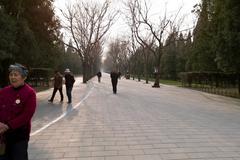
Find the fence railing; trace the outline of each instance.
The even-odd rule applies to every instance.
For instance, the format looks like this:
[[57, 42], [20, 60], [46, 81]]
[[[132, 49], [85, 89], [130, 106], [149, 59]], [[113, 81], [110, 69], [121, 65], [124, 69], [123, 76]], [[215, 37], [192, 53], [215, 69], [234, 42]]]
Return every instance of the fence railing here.
[[189, 87], [201, 90], [212, 93], [223, 95], [234, 97], [240, 97], [240, 74], [238, 73], [229, 73], [211, 72], [183, 72], [179, 74], [182, 84], [182, 86], [187, 87]]
[[51, 77], [53, 76], [53, 70], [49, 68], [31, 68], [30, 71], [27, 81], [31, 86], [36, 87], [48, 87], [52, 85], [52, 81]]

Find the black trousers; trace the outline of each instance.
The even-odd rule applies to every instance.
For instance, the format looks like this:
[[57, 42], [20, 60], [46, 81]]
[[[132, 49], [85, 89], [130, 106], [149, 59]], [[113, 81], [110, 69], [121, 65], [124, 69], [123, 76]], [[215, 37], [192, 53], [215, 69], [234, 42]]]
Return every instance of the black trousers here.
[[98, 82], [101, 82], [101, 77], [98, 77]]
[[0, 160], [28, 160], [28, 151], [27, 153], [28, 147], [28, 140], [23, 140], [25, 141], [20, 141], [15, 143], [9, 144], [7, 144], [6, 149], [6, 155], [2, 157], [0, 157]]
[[61, 97], [61, 101], [63, 101], [63, 96], [62, 87], [60, 88], [54, 88], [51, 99], [50, 100], [50, 101], [54, 101], [53, 100], [57, 91], [59, 90], [60, 95]]
[[112, 80], [112, 83], [113, 93], [115, 93], [116, 95], [117, 91], [117, 81], [116, 80]]
[[72, 101], [72, 93], [71, 95], [72, 89], [74, 87], [66, 87], [66, 92], [68, 99], [68, 103], [71, 103]]

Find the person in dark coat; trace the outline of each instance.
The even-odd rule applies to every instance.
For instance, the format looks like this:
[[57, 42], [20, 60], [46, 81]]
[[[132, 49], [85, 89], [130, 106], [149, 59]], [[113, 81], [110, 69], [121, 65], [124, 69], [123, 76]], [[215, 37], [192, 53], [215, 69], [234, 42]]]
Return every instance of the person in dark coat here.
[[117, 86], [119, 75], [119, 73], [115, 71], [112, 71], [110, 74], [112, 84], [113, 92], [115, 95], [117, 92]]
[[0, 151], [0, 160], [28, 160], [28, 144], [30, 137], [31, 123], [31, 119], [33, 116], [36, 109], [36, 94], [33, 88], [31, 88], [28, 84], [24, 83], [28, 74], [28, 70], [20, 64], [17, 63], [13, 65], [10, 65], [9, 70], [9, 75], [10, 85], [0, 90]]
[[121, 79], [121, 72], [119, 70], [118, 74], [118, 78]]
[[54, 82], [54, 87], [53, 92], [51, 98], [47, 101], [52, 102], [53, 102], [56, 92], [59, 91], [61, 98], [60, 102], [63, 102], [63, 94], [62, 89], [63, 81], [63, 77], [59, 71], [55, 71]]
[[72, 93], [73, 84], [75, 83], [75, 79], [73, 75], [70, 70], [70, 69], [67, 68], [65, 71], [65, 80], [66, 92], [68, 99], [68, 103], [72, 103], [72, 96], [71, 91]]
[[98, 80], [99, 84], [101, 81], [101, 77], [102, 75], [100, 71], [97, 73]]

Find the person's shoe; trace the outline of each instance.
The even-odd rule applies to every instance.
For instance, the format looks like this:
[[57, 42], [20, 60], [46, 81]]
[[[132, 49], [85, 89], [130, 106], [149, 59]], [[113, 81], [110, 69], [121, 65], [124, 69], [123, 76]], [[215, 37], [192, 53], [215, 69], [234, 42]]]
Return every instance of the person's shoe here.
[[47, 101], [52, 103], [54, 101], [51, 100], [49, 100]]

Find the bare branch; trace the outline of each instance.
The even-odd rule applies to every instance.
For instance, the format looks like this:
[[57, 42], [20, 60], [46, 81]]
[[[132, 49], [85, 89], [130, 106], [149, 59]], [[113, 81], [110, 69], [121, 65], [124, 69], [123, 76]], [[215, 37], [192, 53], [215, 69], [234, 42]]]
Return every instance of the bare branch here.
[[[125, 4], [131, 16], [129, 19], [131, 20], [130, 24], [131, 30], [133, 33], [135, 39], [144, 49], [145, 47], [155, 55], [156, 61], [156, 65], [158, 74], [157, 74], [155, 83], [157, 87], [158, 85], [159, 87], [159, 77], [160, 63], [163, 52], [162, 50], [163, 48], [165, 33], [167, 33], [167, 29], [170, 27], [171, 30], [176, 29], [175, 25], [174, 25], [177, 18], [180, 12], [181, 8], [179, 10], [172, 21], [170, 18], [167, 18], [167, 11], [165, 11], [164, 18], [159, 20], [159, 25], [156, 27], [153, 22], [151, 22], [149, 14], [150, 9], [147, 4], [146, 0], [142, 1], [144, 2], [142, 4], [140, 0], [130, 0]], [[154, 49], [153, 46], [156, 42], [157, 48], [158, 49]], [[144, 35], [145, 33], [145, 37], [144, 39]]]
[[111, 13], [109, 11], [109, 1], [105, 0], [104, 4], [90, 1], [86, 2], [81, 2], [79, 1], [75, 4], [67, 9], [67, 12], [64, 13], [62, 12], [68, 23], [65, 27], [71, 35], [74, 42], [75, 49], [80, 56], [83, 61], [83, 65], [90, 65], [90, 63], [95, 62], [95, 58], [94, 53], [95, 50], [101, 48], [100, 46], [102, 43], [103, 38], [109, 30], [112, 25], [114, 20], [118, 13], [117, 12]]

